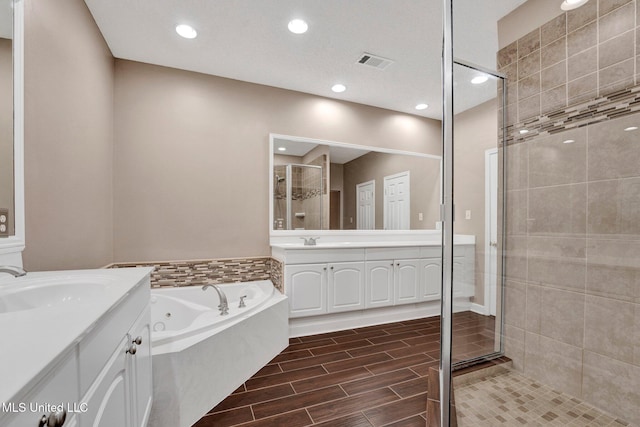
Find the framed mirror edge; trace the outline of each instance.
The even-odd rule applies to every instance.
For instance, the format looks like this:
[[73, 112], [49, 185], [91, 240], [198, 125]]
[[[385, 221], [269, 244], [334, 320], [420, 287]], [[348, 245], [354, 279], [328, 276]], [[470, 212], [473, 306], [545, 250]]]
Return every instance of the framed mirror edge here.
[[25, 234], [25, 207], [24, 174], [24, 0], [13, 0], [13, 64], [14, 126], [14, 220], [15, 231], [14, 235], [7, 238], [0, 239], [0, 254], [22, 253], [26, 245]]
[[424, 153], [381, 147], [361, 145], [328, 140], [273, 133], [269, 133], [269, 161], [268, 172], [269, 194], [269, 238], [306, 236], [310, 234], [321, 236], [337, 236], [342, 235], [349, 236], [388, 235], [417, 234], [433, 234], [434, 230], [273, 230], [274, 216], [273, 196], [274, 188], [273, 174], [274, 162], [274, 140], [281, 139], [305, 143], [318, 144], [347, 148], [373, 151], [390, 154], [406, 155], [418, 157], [434, 159], [440, 161], [440, 175], [442, 175], [442, 156]]

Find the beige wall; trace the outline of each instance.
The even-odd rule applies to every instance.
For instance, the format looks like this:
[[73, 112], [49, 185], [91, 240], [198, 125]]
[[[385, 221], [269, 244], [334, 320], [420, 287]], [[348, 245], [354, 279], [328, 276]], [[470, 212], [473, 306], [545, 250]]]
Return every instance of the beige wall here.
[[113, 67], [114, 61], [83, 0], [47, 1], [27, 0], [25, 5], [25, 159], [26, 247], [22, 258], [27, 269], [36, 270], [100, 267], [112, 261], [113, 248], [112, 221], [113, 101], [114, 80]]
[[[410, 229], [435, 229], [435, 223], [439, 217], [440, 179], [440, 160], [434, 159], [375, 152], [371, 152], [343, 165], [344, 179], [344, 200], [343, 223], [345, 229], [355, 229], [357, 225], [356, 186], [367, 181], [375, 180], [375, 228], [382, 230], [384, 226], [384, 177], [406, 171], [410, 171]], [[423, 213], [423, 221], [418, 220], [419, 212]]]
[[[493, 99], [455, 116], [454, 131], [454, 157], [455, 161], [454, 172], [455, 177], [454, 184], [454, 202], [456, 206], [455, 234], [470, 234], [476, 236], [475, 271], [476, 276], [475, 280], [476, 288], [474, 302], [478, 304], [484, 304], [484, 299], [485, 211], [485, 153], [487, 149], [496, 149], [498, 140], [498, 119], [497, 100]], [[465, 219], [466, 210], [471, 210], [471, 219]]]
[[315, 96], [190, 72], [116, 59], [116, 110], [114, 204], [115, 259], [120, 261], [269, 255], [268, 197], [269, 151], [268, 136], [270, 132], [357, 144], [436, 154], [440, 153], [440, 122], [357, 104], [336, 101]]
[[13, 215], [14, 217], [13, 176], [13, 95], [12, 97], [13, 85], [12, 40], [0, 38], [0, 94], [3, 94], [0, 98], [0, 208], [6, 208], [10, 211], [9, 220], [9, 235], [15, 235]]
[[[498, 39], [499, 49], [520, 38], [554, 18], [564, 13], [560, 8], [561, 0], [529, 0], [498, 21]], [[598, 0], [592, 0], [593, 3]]]

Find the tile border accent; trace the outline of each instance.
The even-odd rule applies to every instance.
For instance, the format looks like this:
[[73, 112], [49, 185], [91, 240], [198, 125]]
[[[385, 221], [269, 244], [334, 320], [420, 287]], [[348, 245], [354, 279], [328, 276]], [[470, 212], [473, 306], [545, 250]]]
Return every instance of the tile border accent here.
[[103, 268], [155, 267], [151, 275], [151, 288], [191, 286], [201, 286], [205, 284], [219, 284], [266, 280], [271, 280], [276, 288], [283, 293], [283, 285], [282, 281], [283, 267], [282, 262], [270, 257], [249, 257], [245, 258], [236, 258], [193, 260], [112, 263]]

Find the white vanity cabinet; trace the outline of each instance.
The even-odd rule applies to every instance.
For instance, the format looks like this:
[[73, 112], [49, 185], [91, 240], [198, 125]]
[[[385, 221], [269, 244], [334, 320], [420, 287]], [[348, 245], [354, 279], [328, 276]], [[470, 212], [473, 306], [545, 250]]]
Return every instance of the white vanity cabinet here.
[[327, 308], [329, 313], [357, 310], [365, 308], [365, 267], [364, 262], [347, 262], [343, 263], [334, 263], [328, 264], [328, 306]]
[[365, 302], [366, 308], [382, 307], [387, 306], [417, 302], [421, 301], [422, 295], [421, 260], [417, 259], [400, 259], [396, 260], [366, 261], [366, 298]]
[[404, 259], [395, 261], [395, 276], [394, 287], [395, 291], [394, 300], [394, 304], [402, 304], [413, 303], [421, 301], [421, 288], [420, 259]]

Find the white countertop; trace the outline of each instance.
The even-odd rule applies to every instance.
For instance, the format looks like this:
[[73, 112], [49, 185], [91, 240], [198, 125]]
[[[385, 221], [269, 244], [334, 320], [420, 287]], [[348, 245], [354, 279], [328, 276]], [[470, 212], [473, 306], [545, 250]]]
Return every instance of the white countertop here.
[[[441, 241], [433, 239], [425, 240], [393, 240], [383, 241], [379, 240], [361, 241], [324, 241], [323, 243], [322, 238], [314, 245], [309, 245], [305, 246], [302, 240], [293, 242], [280, 242], [271, 244], [271, 248], [286, 249], [307, 249], [311, 250], [326, 249], [353, 248], [371, 248], [394, 247], [416, 247], [441, 246]], [[471, 235], [454, 235], [454, 245], [475, 245], [475, 236]]]
[[28, 273], [25, 277], [15, 278], [9, 275], [0, 274], [0, 298], [25, 287], [54, 283], [90, 284], [95, 283], [102, 285], [100, 298], [91, 298], [80, 303], [63, 303], [52, 306], [4, 313], [0, 313], [0, 335], [3, 341], [0, 347], [0, 402], [8, 402], [25, 387], [38, 380], [48, 366], [58, 361], [59, 357], [81, 340], [105, 314], [115, 307], [138, 285], [142, 283], [153, 268], [130, 268], [126, 269], [87, 270]]

